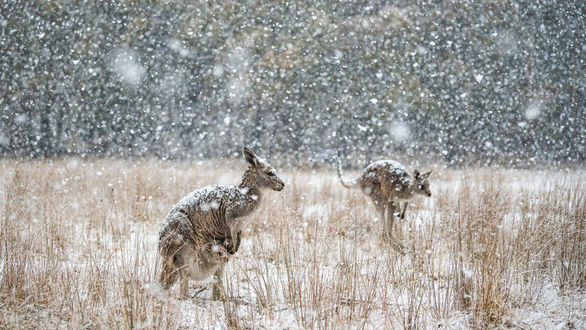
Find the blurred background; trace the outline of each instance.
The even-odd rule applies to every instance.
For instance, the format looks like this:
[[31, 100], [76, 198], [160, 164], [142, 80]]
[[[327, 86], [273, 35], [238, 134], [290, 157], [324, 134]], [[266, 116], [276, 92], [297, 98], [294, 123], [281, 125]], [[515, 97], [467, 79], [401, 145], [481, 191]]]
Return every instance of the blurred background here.
[[452, 167], [498, 165], [510, 167], [554, 166], [583, 166], [586, 158], [586, 1], [500, 1], [496, 0], [468, 1], [188, 1], [10, 1], [0, 3], [0, 156], [26, 158], [75, 156], [122, 157], [155, 157], [165, 159], [239, 157], [243, 144], [292, 166], [318, 166], [331, 163], [339, 149], [359, 162], [379, 158], [393, 158], [445, 164]]

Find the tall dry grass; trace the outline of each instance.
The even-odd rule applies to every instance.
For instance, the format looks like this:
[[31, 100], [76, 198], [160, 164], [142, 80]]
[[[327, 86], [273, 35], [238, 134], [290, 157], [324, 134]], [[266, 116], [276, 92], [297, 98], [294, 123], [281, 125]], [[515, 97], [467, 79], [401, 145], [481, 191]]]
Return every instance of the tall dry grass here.
[[[212, 302], [206, 286], [192, 286], [193, 300], [179, 301], [177, 291], [163, 292], [156, 282], [159, 262], [156, 249], [160, 223], [173, 204], [190, 191], [211, 183], [237, 184], [245, 165], [240, 161], [235, 163], [92, 160], [67, 160], [32, 162], [2, 161], [0, 167], [0, 328], [183, 328], [187, 327], [280, 328], [459, 328], [463, 326], [482, 328], [494, 325], [538, 327], [565, 321], [569, 327], [584, 325], [586, 270], [586, 189], [580, 173], [529, 172], [496, 170], [437, 171], [432, 178], [433, 198], [419, 200], [409, 209], [406, 221], [399, 221], [395, 230], [413, 252], [403, 257], [384, 244], [374, 208], [359, 191], [343, 189], [337, 182], [334, 172], [289, 171], [280, 175], [286, 179], [286, 189], [280, 193], [267, 191], [263, 207], [251, 217], [241, 249], [226, 268], [226, 302]], [[558, 313], [549, 315], [547, 308], [554, 307]], [[537, 311], [542, 318], [530, 318]]]

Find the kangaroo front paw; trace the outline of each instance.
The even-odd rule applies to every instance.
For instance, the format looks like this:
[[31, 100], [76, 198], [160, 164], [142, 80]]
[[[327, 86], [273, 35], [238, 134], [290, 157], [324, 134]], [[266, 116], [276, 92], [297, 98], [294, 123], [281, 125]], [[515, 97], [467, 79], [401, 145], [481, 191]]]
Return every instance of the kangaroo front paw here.
[[236, 243], [234, 249], [234, 253], [236, 253], [239, 249], [241, 242], [242, 231], [238, 231], [237, 235], [236, 236]]

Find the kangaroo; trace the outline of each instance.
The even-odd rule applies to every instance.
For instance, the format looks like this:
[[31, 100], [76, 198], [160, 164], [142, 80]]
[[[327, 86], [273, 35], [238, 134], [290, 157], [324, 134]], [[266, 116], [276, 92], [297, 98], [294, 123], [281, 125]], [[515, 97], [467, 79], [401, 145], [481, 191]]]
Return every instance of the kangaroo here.
[[[392, 230], [394, 222], [394, 215], [398, 212], [400, 218], [404, 219], [409, 200], [417, 194], [431, 197], [430, 184], [428, 179], [432, 172], [431, 170], [425, 173], [421, 174], [418, 170], [414, 170], [412, 178], [404, 166], [398, 162], [393, 160], [381, 160], [368, 165], [363, 172], [360, 177], [353, 180], [348, 180], [344, 179], [342, 171], [342, 161], [339, 154], [337, 167], [339, 179], [342, 185], [347, 188], [351, 188], [360, 187], [365, 194], [371, 198], [384, 224], [384, 229], [385, 237], [389, 239], [397, 251], [404, 254], [405, 246], [393, 235]], [[402, 212], [399, 203], [400, 201], [405, 201]]]
[[[166, 290], [179, 279], [181, 280], [180, 294], [183, 299], [187, 296], [189, 278], [200, 281], [214, 274], [216, 281], [213, 287], [212, 299], [218, 300], [223, 289], [222, 281], [223, 269], [230, 256], [236, 253], [239, 249], [244, 222], [244, 217], [256, 210], [261, 202], [262, 190], [269, 189], [280, 191], [285, 187], [283, 181], [277, 177], [272, 166], [257, 157], [249, 148], [243, 147], [244, 158], [249, 165], [245, 172], [241, 183], [237, 186], [209, 186], [196, 190], [184, 197], [175, 205], [167, 216], [159, 234], [159, 251], [163, 260], [160, 281]], [[235, 231], [236, 239], [231, 236]]]

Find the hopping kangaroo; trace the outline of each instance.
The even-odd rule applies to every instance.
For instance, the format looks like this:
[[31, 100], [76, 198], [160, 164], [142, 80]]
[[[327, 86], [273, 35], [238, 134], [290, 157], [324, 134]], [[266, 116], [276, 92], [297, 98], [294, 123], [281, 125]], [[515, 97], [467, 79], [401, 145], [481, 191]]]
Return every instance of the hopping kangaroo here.
[[422, 174], [417, 170], [413, 171], [413, 179], [403, 165], [393, 160], [383, 160], [375, 162], [367, 166], [360, 177], [353, 180], [347, 180], [343, 178], [341, 158], [338, 154], [338, 175], [341, 183], [344, 187], [349, 188], [360, 187], [364, 193], [371, 198], [384, 224], [384, 231], [385, 235], [391, 242], [394, 248], [402, 253], [406, 249], [393, 234], [392, 230], [394, 222], [394, 216], [397, 211], [400, 217], [404, 218], [408, 203], [404, 203], [403, 210], [401, 211], [399, 201], [406, 201], [418, 194], [431, 197], [430, 184], [428, 179], [432, 171]]
[[[218, 300], [221, 294], [223, 269], [230, 255], [236, 253], [240, 245], [242, 231], [244, 224], [243, 218], [253, 212], [260, 204], [262, 190], [266, 188], [281, 191], [284, 187], [283, 181], [277, 177], [273, 168], [266, 162], [260, 159], [249, 149], [244, 146], [243, 155], [249, 166], [245, 172], [241, 184], [237, 186], [209, 186], [195, 191], [184, 197], [175, 205], [167, 216], [159, 233], [159, 252], [162, 257], [162, 268], [160, 280], [166, 290], [179, 279], [181, 281], [180, 292], [183, 298], [187, 296], [189, 278], [200, 281], [214, 274], [217, 280], [213, 288], [212, 298]], [[236, 240], [232, 240], [232, 233], [236, 233]]]

